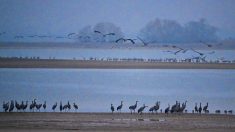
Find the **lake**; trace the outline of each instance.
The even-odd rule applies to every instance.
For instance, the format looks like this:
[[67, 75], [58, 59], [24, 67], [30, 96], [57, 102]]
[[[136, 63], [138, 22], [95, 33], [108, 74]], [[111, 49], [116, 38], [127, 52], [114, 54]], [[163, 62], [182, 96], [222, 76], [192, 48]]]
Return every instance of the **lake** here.
[[194, 106], [195, 102], [202, 102], [203, 107], [208, 101], [209, 105], [209, 110], [213, 112], [217, 109], [235, 110], [235, 70], [212, 70], [202, 69], [198, 70], [192, 69], [150, 69], [146, 70], [142, 69], [18, 69], [2, 68], [0, 71], [0, 102], [12, 100], [23, 101], [29, 100], [31, 102], [35, 97], [38, 103], [42, 103], [46, 100], [48, 105], [47, 111], [51, 111], [51, 106], [56, 102], [62, 101], [64, 104], [69, 100], [71, 104], [75, 101], [79, 106], [79, 112], [110, 112], [110, 104], [113, 103], [115, 107], [119, 105], [122, 99], [124, 102], [123, 111], [129, 111], [128, 106], [134, 104], [137, 99], [139, 102], [138, 107], [144, 104], [151, 106], [157, 101], [161, 101], [161, 108], [164, 110], [167, 106], [168, 102], [171, 106], [177, 100], [181, 102], [188, 100], [187, 108], [190, 113]]

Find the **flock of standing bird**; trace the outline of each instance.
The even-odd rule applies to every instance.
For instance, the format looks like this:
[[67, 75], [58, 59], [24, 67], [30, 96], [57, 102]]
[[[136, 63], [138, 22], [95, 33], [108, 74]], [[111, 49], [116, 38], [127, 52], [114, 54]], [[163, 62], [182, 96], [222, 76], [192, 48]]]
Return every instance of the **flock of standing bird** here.
[[[35, 98], [31, 103], [32, 104], [28, 104], [28, 101], [23, 101], [20, 103], [19, 103], [16, 101], [11, 100], [10, 102], [3, 102], [3, 106], [2, 107], [5, 113], [6, 112], [13, 112], [15, 108], [16, 112], [25, 112], [27, 109], [28, 108], [30, 112], [35, 112], [33, 111], [40, 112], [41, 108], [45, 109], [43, 110], [45, 111], [47, 107], [47, 104], [45, 100], [44, 103], [37, 103]], [[58, 103], [56, 101], [55, 104], [51, 107], [51, 111], [52, 110], [55, 112], [58, 107], [59, 109], [59, 111], [62, 112], [69, 112], [72, 108], [73, 107], [76, 112], [78, 109], [78, 105], [75, 103], [74, 102], [72, 106], [69, 101], [63, 105], [62, 106], [62, 101], [60, 101], [60, 104], [57, 108]]]
[[[4, 112], [13, 112], [14, 110], [17, 112], [26, 112], [28, 107], [30, 112], [40, 112], [41, 108], [43, 108], [46, 112], [47, 104], [45, 100], [44, 103], [37, 103], [35, 98], [31, 103], [32, 104], [28, 104], [28, 101], [21, 101], [21, 103], [12, 100], [9, 102], [3, 102], [3, 106], [2, 107]], [[157, 101], [154, 105], [150, 107], [148, 111], [151, 113], [158, 113], [158, 109], [160, 113], [167, 113], [165, 114], [172, 113], [186, 113], [188, 112], [186, 108], [187, 104], [187, 101], [183, 102], [182, 104], [178, 101], [170, 107], [170, 103], [165, 109], [160, 109], [160, 101]], [[76, 113], [78, 109], [78, 105], [75, 103], [74, 102], [72, 106], [69, 101], [63, 105], [62, 106], [62, 101], [60, 101], [59, 107], [57, 102], [56, 101], [54, 105], [52, 105], [51, 109], [54, 113], [58, 108], [60, 112], [70, 112], [71, 109], [74, 108], [74, 109]], [[206, 114], [210, 113], [209, 112], [208, 107], [208, 103], [206, 103], [206, 105], [202, 107], [202, 104], [200, 103], [199, 107], [196, 102], [193, 111], [192, 109], [192, 113], [198, 113], [200, 114], [204, 112]], [[136, 108], [137, 110], [137, 113], [142, 114], [147, 107], [145, 104], [137, 109], [137, 104], [138, 104], [139, 101], [136, 101], [134, 105], [129, 106], [130, 113], [132, 114], [136, 112]], [[116, 110], [120, 114], [123, 107], [123, 101], [121, 101], [121, 103], [116, 109]], [[231, 114], [234, 112], [231, 110], [224, 110], [224, 114]], [[112, 113], [116, 112], [115, 111], [115, 108], [113, 104], [112, 103], [110, 108]], [[221, 112], [221, 110], [215, 110], [215, 113], [220, 114]]]
[[[170, 104], [167, 105], [169, 106], [165, 108], [163, 112], [163, 109], [160, 109], [160, 101], [158, 101], [154, 104], [156, 105], [151, 106], [148, 111], [151, 113], [158, 113], [158, 109], [160, 112], [161, 113], [167, 113], [165, 114], [172, 113], [186, 113], [188, 112], [186, 108], [187, 101], [183, 102], [182, 104], [178, 101], [176, 101], [176, 103], [170, 107]], [[203, 108], [200, 102], [199, 108], [196, 102], [194, 109], [193, 108], [192, 113], [197, 113], [201, 114], [202, 112], [207, 113], [209, 113], [208, 106], [208, 102]], [[140, 101], [136, 101], [134, 105], [129, 106], [129, 109], [131, 114], [136, 112], [135, 110], [137, 109], [137, 103]], [[142, 114], [147, 107], [144, 103], [143, 106], [142, 106], [138, 108], [137, 113]], [[123, 101], [121, 101], [121, 103], [116, 109], [117, 112], [121, 113], [121, 111], [123, 107]], [[114, 105], [112, 103], [110, 108], [112, 113], [114, 113], [115, 109]], [[231, 110], [224, 110], [224, 113], [227, 114], [232, 114], [233, 111]], [[215, 113], [219, 114], [222, 112], [219, 110], [215, 110]]]

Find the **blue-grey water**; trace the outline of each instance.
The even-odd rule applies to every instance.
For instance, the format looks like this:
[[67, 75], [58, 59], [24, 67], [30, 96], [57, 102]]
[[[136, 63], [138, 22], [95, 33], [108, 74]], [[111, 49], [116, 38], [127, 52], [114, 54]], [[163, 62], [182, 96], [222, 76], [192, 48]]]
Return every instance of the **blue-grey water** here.
[[146, 70], [142, 69], [79, 69], [14, 69], [2, 68], [0, 71], [0, 101], [17, 100], [17, 101], [26, 100], [30, 101], [37, 97], [37, 103], [43, 103], [46, 99], [48, 106], [47, 111], [51, 111], [51, 106], [56, 102], [62, 101], [64, 104], [69, 100], [71, 104], [75, 101], [79, 106], [79, 112], [106, 112], [110, 111], [110, 104], [113, 103], [115, 107], [120, 104], [121, 99], [124, 101], [123, 111], [129, 111], [128, 106], [134, 104], [136, 100], [139, 100], [139, 106], [144, 103], [149, 106], [153, 105], [156, 101], [161, 101], [161, 108], [164, 110], [168, 103], [172, 105], [177, 100], [182, 102], [186, 100], [189, 102], [187, 108], [190, 112], [194, 107], [194, 102], [202, 102], [203, 107], [209, 101], [209, 110], [222, 109], [235, 110], [235, 70], [201, 70], [167, 69], [150, 69]]
[[[43, 59], [53, 58], [60, 59], [88, 59], [91, 57], [100, 59], [103, 58], [136, 58], [151, 59], [170, 58], [183, 59], [195, 57], [199, 56], [198, 54], [190, 50], [185, 53], [179, 53], [176, 55], [166, 52], [164, 52], [168, 50], [152, 49], [144, 49], [146, 50], [140, 49], [68, 49], [48, 48], [42, 49], [44, 48], [27, 49], [15, 48], [17, 49], [7, 48], [2, 48], [4, 49], [0, 49], [0, 57], [39, 57]], [[206, 60], [217, 60], [222, 58], [223, 59], [232, 61], [235, 60], [235, 51], [233, 50], [199, 50], [199, 52], [201, 52], [205, 54], [204, 56], [206, 56]]]

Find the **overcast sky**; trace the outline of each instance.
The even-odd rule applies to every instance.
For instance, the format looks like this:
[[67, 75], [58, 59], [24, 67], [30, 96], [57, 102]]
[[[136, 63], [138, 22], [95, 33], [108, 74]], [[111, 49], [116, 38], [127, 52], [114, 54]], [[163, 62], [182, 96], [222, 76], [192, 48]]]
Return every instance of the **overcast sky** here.
[[220, 32], [224, 35], [235, 37], [235, 0], [0, 0], [0, 32], [5, 31], [9, 34], [15, 35], [20, 34], [65, 34], [69, 32], [76, 32], [83, 27], [87, 25], [93, 25], [99, 22], [111, 22], [122, 28], [122, 31], [126, 34], [135, 34], [150, 21], [156, 18], [165, 19], [170, 19], [175, 20], [183, 24], [189, 21], [198, 20], [201, 18], [205, 18], [210, 24], [220, 28]]

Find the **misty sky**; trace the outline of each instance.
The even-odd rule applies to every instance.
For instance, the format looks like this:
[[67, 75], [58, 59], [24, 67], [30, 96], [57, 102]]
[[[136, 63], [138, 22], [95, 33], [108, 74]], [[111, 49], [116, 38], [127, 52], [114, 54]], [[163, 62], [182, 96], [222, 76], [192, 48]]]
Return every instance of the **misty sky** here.
[[[126, 35], [132, 35], [138, 33], [140, 29], [144, 27], [148, 22], [155, 19], [155, 18], [175, 20], [182, 24], [192, 21], [196, 21], [204, 17], [208, 23], [219, 28], [219, 32], [221, 36], [230, 37], [235, 37], [235, 0], [46, 0], [0, 0], [0, 32], [6, 31], [8, 36], [10, 35], [27, 34], [44, 34], [57, 35], [66, 34], [70, 32], [77, 32], [86, 25], [94, 25], [99, 22], [111, 22], [120, 27]], [[7, 37], [0, 36], [0, 40], [6, 39]]]

